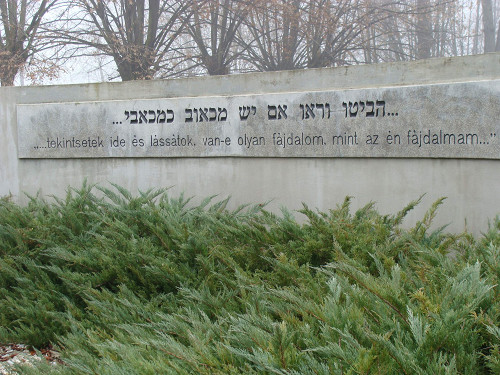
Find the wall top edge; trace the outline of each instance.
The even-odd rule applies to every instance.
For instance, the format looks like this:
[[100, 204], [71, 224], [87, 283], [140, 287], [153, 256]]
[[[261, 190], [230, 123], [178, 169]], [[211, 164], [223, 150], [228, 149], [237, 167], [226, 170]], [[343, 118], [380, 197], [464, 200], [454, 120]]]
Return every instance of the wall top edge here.
[[224, 96], [269, 93], [369, 88], [454, 82], [461, 82], [500, 79], [500, 52], [480, 55], [457, 57], [436, 58], [407, 62], [397, 62], [346, 66], [341, 67], [287, 71], [232, 74], [223, 76], [205, 76], [162, 80], [114, 82], [60, 85], [12, 87], [0, 87], [0, 95], [14, 100], [19, 104], [98, 100], [124, 100], [136, 98], [194, 97], [201, 96]]

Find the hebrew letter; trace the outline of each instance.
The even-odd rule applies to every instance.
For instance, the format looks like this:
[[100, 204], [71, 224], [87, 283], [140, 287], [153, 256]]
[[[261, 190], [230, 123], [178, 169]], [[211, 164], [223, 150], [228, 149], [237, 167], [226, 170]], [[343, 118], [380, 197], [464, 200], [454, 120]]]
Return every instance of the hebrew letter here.
[[361, 107], [361, 111], [359, 112], [363, 112], [365, 108], [365, 103], [362, 101], [360, 101], [359, 104]]
[[256, 115], [256, 107], [254, 106], [252, 106], [251, 109], [253, 113], [253, 115]]
[[325, 108], [327, 108], [328, 112], [326, 113], [328, 113], [327, 117], [329, 120], [331, 112], [330, 108], [330, 104], [329, 103], [325, 103]]
[[375, 116], [374, 109], [374, 102], [372, 101], [367, 101], [366, 104], [367, 107], [371, 106], [371, 110], [366, 112], [366, 117], [373, 117]]
[[[192, 109], [188, 108], [186, 109], [185, 110], [186, 115], [185, 122], [193, 122], [193, 116]], [[189, 115], [189, 117], [186, 116]]]
[[[356, 102], [353, 103], [349, 102], [349, 109], [350, 117], [355, 117], [357, 116], [358, 108], [358, 103]], [[351, 110], [355, 107], [355, 111]]]
[[305, 117], [305, 113], [304, 106], [305, 105], [301, 104], [299, 106], [302, 111], [302, 119], [306, 118]]
[[195, 112], [195, 122], [199, 122], [199, 120], [198, 109], [194, 108], [193, 111], [194, 114]]
[[322, 118], [324, 118], [325, 117], [324, 106], [323, 104], [316, 104], [316, 108], [319, 109], [317, 108], [321, 108], [322, 112]]
[[268, 105], [268, 119], [273, 120], [275, 120], [277, 117], [277, 110], [276, 106], [274, 106]]
[[128, 120], [130, 116], [130, 112], [129, 111], [125, 111], [124, 113], [127, 117], [126, 116], [126, 120]]
[[278, 119], [281, 119], [282, 117], [283, 116], [286, 120], [287, 116], [286, 112], [287, 108], [287, 105], [282, 105], [284, 106], [278, 105], [278, 111], [279, 111], [278, 115]]
[[166, 115], [165, 111], [161, 110], [157, 110], [157, 122], [160, 123], [165, 123], [166, 119]]
[[[149, 110], [148, 112], [149, 116], [150, 114], [149, 123], [154, 123], [156, 120], [156, 115], [154, 110]], [[152, 114], [152, 118], [151, 116]]]
[[[315, 118], [314, 108], [315, 108], [314, 104], [308, 105], [307, 103], [305, 107], [306, 108], [306, 112], [305, 117], [307, 119], [311, 118]], [[285, 117], [286, 119], [286, 116]]]
[[146, 110], [144, 111], [139, 111], [139, 123], [144, 123], [142, 122], [147, 123], [148, 121], [146, 115], [147, 115], [147, 111]]
[[[376, 106], [378, 107], [382, 107], [383, 112], [382, 113], [382, 117], [385, 116], [385, 101], [381, 101], [377, 100], [376, 102]], [[378, 118], [379, 112], [379, 108], [377, 108], [376, 111], [376, 115]]]
[[243, 107], [239, 107], [239, 110], [240, 120], [245, 121], [243, 120], [247, 120], [250, 114], [250, 107], [244, 106]]
[[347, 110], [348, 106], [346, 102], [343, 102], [342, 105], [345, 109], [345, 116], [347, 119], [348, 112]]
[[226, 121], [227, 119], [227, 109], [225, 108], [218, 108], [219, 113], [218, 116], [218, 121]]
[[199, 121], [201, 122], [205, 121], [208, 122], [208, 108], [200, 108], [199, 111], [199, 115], [200, 117]]
[[209, 121], [216, 121], [217, 117], [217, 112], [216, 108], [211, 107], [209, 110], [210, 115], [209, 117]]
[[174, 112], [173, 110], [167, 109], [167, 113], [170, 117], [170, 115], [172, 116], [167, 119], [167, 123], [172, 123], [174, 120]]
[[134, 117], [136, 118], [131, 120], [131, 124], [135, 124], [138, 123], [137, 116], [137, 111], [132, 111], [130, 112], [132, 116], [136, 116]]

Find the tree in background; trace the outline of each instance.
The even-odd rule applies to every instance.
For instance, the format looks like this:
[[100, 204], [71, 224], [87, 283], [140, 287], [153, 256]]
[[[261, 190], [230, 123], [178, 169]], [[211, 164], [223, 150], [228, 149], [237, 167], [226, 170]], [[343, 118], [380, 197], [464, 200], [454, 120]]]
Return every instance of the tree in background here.
[[361, 0], [307, 0], [305, 15], [303, 22], [304, 26], [300, 28], [303, 38], [303, 48], [307, 59], [306, 68], [313, 68], [344, 65], [354, 61], [354, 56], [364, 43], [365, 31], [374, 23], [380, 22], [380, 18], [386, 15], [380, 11], [379, 6], [374, 6], [368, 2]]
[[367, 32], [371, 36], [365, 40], [364, 53], [366, 62], [403, 61], [434, 57], [455, 56], [477, 53], [479, 49], [479, 31], [476, 25], [480, 18], [479, 10], [475, 1], [425, 0], [414, 0], [406, 2], [395, 2], [386, 4], [385, 9], [387, 16], [378, 22], [373, 23]]
[[124, 81], [139, 79], [151, 79], [160, 75], [161, 77], [178, 74], [178, 65], [183, 61], [181, 49], [177, 43], [189, 17], [185, 15], [189, 7], [187, 2], [180, 2], [173, 0], [140, 0], [136, 1], [124, 0], [117, 1], [95, 0], [79, 0], [68, 2], [67, 18], [65, 22], [67, 26], [57, 31], [59, 40], [71, 46], [70, 55], [80, 55], [88, 53], [110, 56], [115, 62], [119, 76]]
[[191, 4], [192, 16], [189, 20], [188, 30], [189, 34], [193, 41], [196, 51], [193, 57], [199, 65], [203, 67], [209, 75], [220, 75], [229, 73], [231, 64], [241, 56], [242, 49], [237, 48], [236, 39], [240, 28], [250, 8], [251, 0], [192, 0]]
[[16, 0], [0, 0], [0, 81], [2, 86], [12, 86], [18, 73], [24, 66], [30, 57], [32, 57], [42, 49], [48, 47], [44, 39], [40, 37], [39, 31], [48, 26], [43, 24], [48, 12], [53, 8], [57, 1], [52, 1], [44, 0], [40, 1]]
[[[114, 77], [123, 80], [163, 78], [175, 76], [208, 74], [215, 75], [246, 71], [269, 71], [326, 67], [350, 64], [404, 61], [434, 57], [455, 56], [500, 51], [500, 0], [200, 0], [56, 0], [37, 1], [0, 0], [0, 79], [3, 85], [11, 85], [19, 69], [27, 65], [33, 83], [38, 68], [38, 77], [51, 76], [55, 68], [83, 56], [98, 61], [103, 81], [102, 66], [108, 62], [116, 65]], [[64, 18], [57, 14], [65, 6]]]
[[365, 44], [368, 30], [387, 16], [385, 5], [394, 1], [388, 0], [377, 1], [357, 0], [296, 0], [272, 1], [258, 0], [246, 23], [246, 31], [252, 38], [240, 38], [246, 50], [245, 59], [258, 70], [270, 71], [292, 69], [315, 68], [344, 65], [363, 61], [359, 54]]
[[240, 43], [246, 51], [244, 59], [250, 64], [260, 71], [271, 71], [293, 69], [298, 68], [300, 64], [297, 60], [300, 58], [297, 54], [301, 43], [299, 30], [302, 25], [300, 20], [301, 8], [301, 0], [280, 1], [276, 1], [257, 0], [248, 15], [245, 25], [245, 31], [247, 35], [240, 35]]
[[430, 10], [430, 0], [416, 0], [416, 7], [415, 11], [416, 15], [416, 28], [415, 32], [416, 36], [416, 59], [425, 59], [431, 57], [431, 53], [433, 41], [433, 35], [432, 14]]
[[481, 2], [483, 13], [484, 40], [484, 53], [500, 51], [500, 19], [498, 25], [498, 30], [496, 34], [495, 30], [495, 26], [492, 0], [481, 0]]

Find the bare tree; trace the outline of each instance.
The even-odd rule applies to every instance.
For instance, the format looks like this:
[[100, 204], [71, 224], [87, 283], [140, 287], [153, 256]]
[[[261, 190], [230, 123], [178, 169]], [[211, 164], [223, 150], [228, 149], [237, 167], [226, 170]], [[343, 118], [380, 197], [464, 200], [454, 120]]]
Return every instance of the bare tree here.
[[12, 86], [16, 76], [21, 68], [25, 65], [29, 58], [39, 51], [42, 47], [43, 41], [38, 34], [44, 18], [57, 1], [53, 0], [32, 1], [24, 0], [20, 1], [12, 0], [0, 0], [0, 21], [1, 25], [0, 34], [0, 81], [2, 86]]
[[243, 37], [240, 38], [240, 42], [246, 51], [246, 60], [260, 71], [271, 71], [293, 69], [298, 65], [295, 59], [300, 43], [299, 37], [300, 13], [301, 0], [269, 1], [256, 1], [248, 16], [246, 23], [246, 30], [249, 35], [248, 41]]
[[189, 7], [187, 2], [181, 2], [173, 0], [134, 0], [78, 0], [68, 2], [66, 25], [57, 32], [59, 40], [69, 46], [68, 50], [69, 56], [80, 56], [87, 53], [106, 55], [112, 57], [117, 67], [118, 73], [123, 81], [139, 79], [151, 79], [157, 76], [158, 72], [164, 75], [175, 74], [179, 73], [176, 66], [182, 59], [179, 53], [181, 49], [177, 43], [189, 17], [185, 14]]
[[[96, 57], [116, 66], [117, 74], [123, 80], [160, 78], [188, 74], [226, 74], [235, 69], [267, 71], [335, 66], [354, 63], [410, 60], [438, 56], [450, 56], [480, 52], [483, 38], [485, 52], [500, 51], [500, 24], [496, 27], [498, 20], [498, 0], [215, 0], [19, 0], [0, 0], [0, 79], [2, 85], [12, 85], [20, 69], [25, 67], [32, 73], [34, 66], [38, 66], [38, 72], [49, 74], [66, 59], [81, 56]], [[55, 12], [59, 5], [65, 9], [64, 18]], [[64, 48], [64, 55], [59, 53], [59, 48]]]
[[377, 8], [370, 6], [369, 2], [362, 0], [292, 0], [269, 1], [264, 0], [256, 2], [245, 23], [245, 29], [251, 37], [241, 37], [240, 39], [245, 51], [245, 58], [259, 70], [267, 71], [335, 66], [355, 61], [354, 51], [360, 50], [365, 38], [364, 32], [377, 18], [375, 14]]
[[372, 61], [397, 61], [419, 59], [443, 56], [453, 56], [470, 53], [470, 49], [462, 41], [471, 39], [474, 33], [470, 30], [474, 19], [473, 12], [469, 9], [467, 17], [466, 16], [468, 5], [456, 0], [414, 0], [412, 1], [402, 1], [389, 3], [384, 7], [387, 17], [381, 17], [378, 22], [372, 24], [371, 31], [372, 38], [369, 45], [371, 54], [369, 56]]
[[385, 15], [380, 10], [379, 5], [375, 6], [368, 1], [350, 0], [310, 0], [305, 3], [305, 15], [304, 26], [300, 28], [306, 48], [307, 62], [307, 68], [315, 68], [348, 64], [356, 61], [356, 54], [366, 42], [365, 38], [370, 38], [369, 30], [372, 25], [380, 21], [380, 17]]
[[191, 0], [191, 6], [192, 16], [189, 22], [188, 31], [196, 46], [196, 52], [193, 57], [207, 72], [210, 75], [220, 75], [229, 73], [231, 64], [240, 56], [242, 50], [237, 48], [236, 39], [238, 31], [248, 12], [249, 6], [249, 2], [245, 0]]

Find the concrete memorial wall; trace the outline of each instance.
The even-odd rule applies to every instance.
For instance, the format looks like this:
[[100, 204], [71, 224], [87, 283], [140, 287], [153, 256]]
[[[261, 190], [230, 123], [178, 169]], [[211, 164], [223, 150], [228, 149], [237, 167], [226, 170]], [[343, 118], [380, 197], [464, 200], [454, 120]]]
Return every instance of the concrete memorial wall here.
[[323, 210], [333, 207], [347, 195], [355, 196], [353, 210], [373, 200], [381, 212], [393, 213], [422, 194], [427, 193], [423, 203], [406, 222], [411, 226], [436, 198], [447, 195], [448, 201], [440, 211], [436, 224], [450, 224], [449, 230], [485, 230], [487, 220], [500, 213], [500, 54], [429, 60], [410, 63], [387, 64], [289, 72], [279, 72], [157, 81], [40, 87], [0, 88], [2, 139], [0, 145], [1, 168], [0, 195], [13, 194], [20, 202], [27, 201], [22, 192], [61, 195], [68, 186], [79, 187], [86, 177], [90, 183], [116, 183], [133, 191], [173, 185], [173, 194], [182, 192], [202, 198], [209, 195], [232, 196], [233, 205], [271, 201], [269, 208], [300, 208], [301, 201]]

